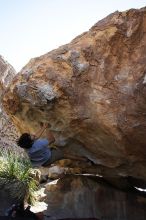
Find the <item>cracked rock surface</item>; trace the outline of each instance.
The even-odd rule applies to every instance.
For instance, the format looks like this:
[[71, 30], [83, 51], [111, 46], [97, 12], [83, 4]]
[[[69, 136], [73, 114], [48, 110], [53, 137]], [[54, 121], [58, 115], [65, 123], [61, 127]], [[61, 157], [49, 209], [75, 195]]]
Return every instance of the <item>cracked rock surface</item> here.
[[8, 86], [16, 74], [16, 72], [12, 66], [0, 55], [0, 149], [3, 148], [7, 148], [16, 149], [16, 138], [17, 138], [19, 133], [15, 126], [14, 125], [11, 119], [6, 113], [3, 108], [1, 101], [2, 96], [5, 90]]

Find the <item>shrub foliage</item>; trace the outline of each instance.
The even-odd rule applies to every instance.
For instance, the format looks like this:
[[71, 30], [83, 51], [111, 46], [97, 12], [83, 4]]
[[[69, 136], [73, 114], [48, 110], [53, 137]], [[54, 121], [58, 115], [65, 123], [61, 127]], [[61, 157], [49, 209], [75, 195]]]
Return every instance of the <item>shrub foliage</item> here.
[[28, 203], [32, 204], [35, 200], [34, 193], [37, 189], [37, 183], [30, 174], [31, 164], [28, 158], [23, 156], [18, 155], [17, 152], [13, 152], [9, 150], [1, 150], [0, 155], [0, 187], [2, 187], [6, 190], [9, 190], [10, 194], [10, 196], [18, 201], [22, 201], [27, 200]]

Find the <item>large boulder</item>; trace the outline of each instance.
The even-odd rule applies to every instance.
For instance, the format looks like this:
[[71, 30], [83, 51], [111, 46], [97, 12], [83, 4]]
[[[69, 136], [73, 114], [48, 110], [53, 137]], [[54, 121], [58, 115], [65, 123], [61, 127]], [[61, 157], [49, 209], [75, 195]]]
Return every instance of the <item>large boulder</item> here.
[[145, 220], [146, 216], [146, 209], [145, 211], [146, 203], [146, 199], [140, 195], [137, 194], [131, 191], [124, 192], [113, 188], [113, 187], [108, 185], [102, 180], [98, 178], [91, 178], [83, 176], [67, 176], [63, 179], [59, 179], [57, 183], [53, 182], [46, 184], [46, 191], [45, 189], [46, 197], [45, 201], [48, 205], [48, 209], [44, 212], [45, 216], [50, 216], [50, 219], [77, 218], [75, 219], [82, 218], [84, 219], [89, 218], [95, 218], [105, 220], [109, 219], [110, 220]]
[[81, 155], [84, 152], [89, 159], [93, 161], [94, 174], [98, 172], [105, 176], [130, 176], [142, 179], [146, 181], [146, 140], [145, 136], [146, 130], [146, 47], [146, 7], [139, 10], [134, 9], [123, 12], [115, 12], [97, 23], [88, 31], [77, 37], [70, 43], [48, 53], [42, 56], [31, 60], [14, 79], [10, 86], [6, 91], [3, 97], [3, 104], [5, 109], [21, 132], [28, 131], [33, 132], [40, 127], [42, 122], [48, 122], [50, 125], [50, 129], [54, 134], [58, 145], [66, 145], [71, 140], [73, 146], [77, 146], [76, 153]]

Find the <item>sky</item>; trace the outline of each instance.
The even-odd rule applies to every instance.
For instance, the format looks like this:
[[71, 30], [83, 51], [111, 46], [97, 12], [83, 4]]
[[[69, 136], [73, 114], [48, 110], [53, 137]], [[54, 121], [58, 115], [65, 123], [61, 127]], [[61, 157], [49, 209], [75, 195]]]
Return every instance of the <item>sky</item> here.
[[69, 42], [77, 36], [84, 32], [89, 30], [93, 25], [106, 16], [111, 13], [117, 10], [122, 11], [132, 8], [140, 8], [146, 6], [146, 0], [77, 0], [0, 0], [0, 54], [14, 67], [17, 72], [21, 70], [29, 61], [30, 59], [35, 57], [40, 56]]

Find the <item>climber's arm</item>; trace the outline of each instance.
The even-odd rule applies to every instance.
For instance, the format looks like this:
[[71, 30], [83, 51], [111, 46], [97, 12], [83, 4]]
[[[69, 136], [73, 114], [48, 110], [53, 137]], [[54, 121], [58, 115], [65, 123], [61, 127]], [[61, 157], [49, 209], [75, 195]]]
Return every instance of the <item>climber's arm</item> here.
[[49, 142], [49, 144], [54, 143], [55, 142], [55, 138], [53, 134], [49, 129], [48, 131], [48, 124], [43, 124], [42, 128], [37, 131], [34, 135], [31, 135], [33, 139], [39, 139], [46, 129], [46, 135]]
[[34, 139], [37, 139], [41, 137], [41, 136], [44, 132], [48, 126], [48, 124], [43, 124], [43, 126], [33, 135], [31, 136], [34, 136]]
[[49, 129], [47, 132], [47, 137], [49, 141], [49, 145], [50, 144], [55, 142], [55, 138], [53, 134]]

